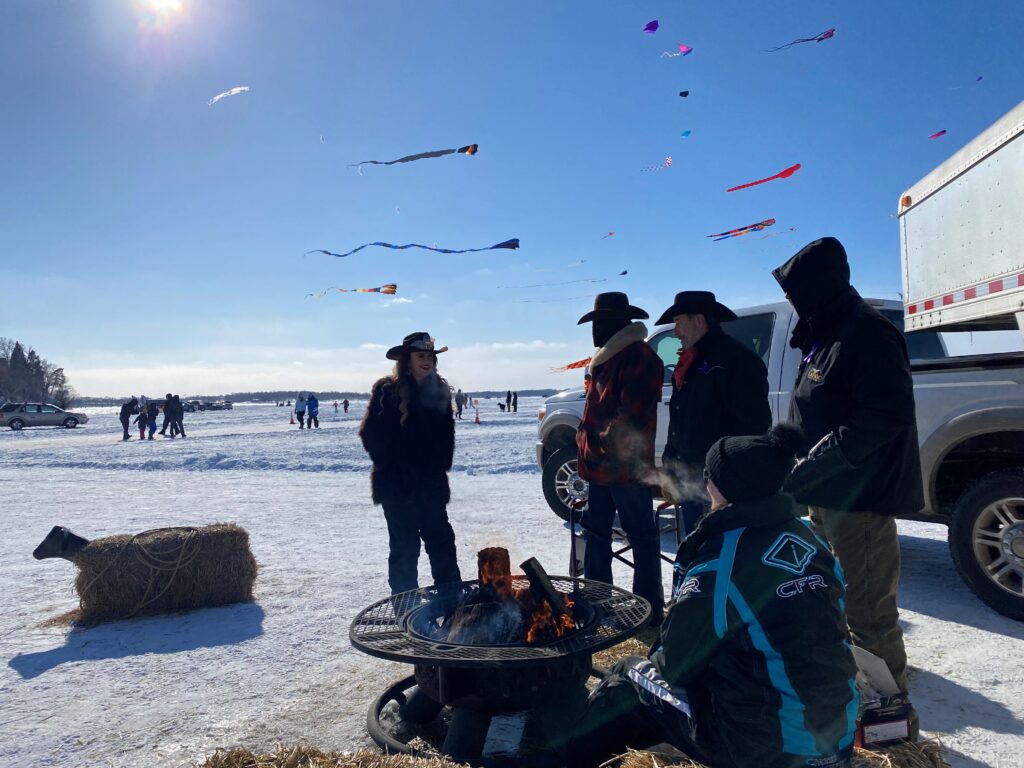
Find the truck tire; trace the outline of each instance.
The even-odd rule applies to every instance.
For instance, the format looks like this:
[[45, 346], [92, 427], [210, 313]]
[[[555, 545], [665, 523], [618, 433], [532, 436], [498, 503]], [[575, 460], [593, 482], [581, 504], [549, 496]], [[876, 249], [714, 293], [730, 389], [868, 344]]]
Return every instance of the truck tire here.
[[570, 502], [588, 498], [589, 484], [579, 476], [577, 469], [578, 448], [573, 444], [564, 447], [553, 453], [544, 465], [542, 476], [542, 485], [545, 499], [552, 510], [564, 521], [569, 521]]
[[992, 609], [1012, 619], [1024, 622], [1024, 469], [1017, 468], [994, 472], [980, 479], [962, 494], [953, 511], [949, 532], [949, 546], [957, 570], [973, 592]]

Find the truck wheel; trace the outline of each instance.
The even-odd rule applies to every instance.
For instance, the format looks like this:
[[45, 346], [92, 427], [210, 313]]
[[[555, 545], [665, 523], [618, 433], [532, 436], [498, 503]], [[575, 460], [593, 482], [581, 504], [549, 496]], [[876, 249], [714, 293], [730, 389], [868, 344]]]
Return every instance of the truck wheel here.
[[953, 511], [949, 532], [949, 545], [956, 568], [973, 592], [987, 605], [1003, 615], [1024, 622], [1024, 469], [1010, 469], [992, 473], [984, 477], [963, 493]]
[[589, 484], [579, 476], [577, 468], [578, 451], [576, 445], [569, 445], [558, 450], [543, 464], [542, 485], [545, 498], [551, 509], [564, 521], [568, 521], [571, 503], [588, 498]]

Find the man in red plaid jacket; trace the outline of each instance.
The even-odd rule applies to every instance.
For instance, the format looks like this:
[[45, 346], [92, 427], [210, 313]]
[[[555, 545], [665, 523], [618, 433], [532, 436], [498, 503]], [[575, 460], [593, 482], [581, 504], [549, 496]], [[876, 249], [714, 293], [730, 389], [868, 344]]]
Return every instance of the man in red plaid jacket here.
[[597, 349], [590, 363], [591, 382], [577, 435], [579, 474], [590, 483], [588, 505], [581, 518], [585, 541], [584, 576], [612, 584], [612, 527], [616, 512], [633, 548], [634, 568], [633, 592], [652, 603], [652, 624], [661, 624], [664, 603], [660, 564], [660, 545], [657, 518], [653, 503], [654, 446], [658, 405], [661, 399], [664, 368], [660, 358], [645, 341], [647, 330], [643, 323], [629, 321], [649, 318], [645, 311], [629, 304], [625, 293], [611, 292], [597, 295], [593, 310], [582, 317], [577, 324], [593, 322], [593, 341]]

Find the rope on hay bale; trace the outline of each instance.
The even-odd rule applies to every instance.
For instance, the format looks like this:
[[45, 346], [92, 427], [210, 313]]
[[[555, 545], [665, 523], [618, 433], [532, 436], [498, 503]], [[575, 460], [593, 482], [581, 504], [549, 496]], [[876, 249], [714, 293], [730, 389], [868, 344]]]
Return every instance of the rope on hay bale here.
[[459, 768], [464, 764], [459, 764], [442, 757], [414, 757], [406, 755], [386, 755], [375, 751], [363, 750], [352, 752], [324, 752], [308, 746], [289, 747], [278, 745], [275, 752], [266, 754], [257, 754], [243, 748], [219, 749], [198, 768]]
[[153, 615], [252, 600], [252, 591], [257, 572], [257, 564], [250, 550], [247, 531], [235, 524], [215, 524], [203, 527], [180, 527], [156, 529], [133, 535], [119, 535], [92, 540], [71, 558], [80, 570], [74, 584], [80, 598], [80, 608], [77, 619], [88, 624], [146, 615]]

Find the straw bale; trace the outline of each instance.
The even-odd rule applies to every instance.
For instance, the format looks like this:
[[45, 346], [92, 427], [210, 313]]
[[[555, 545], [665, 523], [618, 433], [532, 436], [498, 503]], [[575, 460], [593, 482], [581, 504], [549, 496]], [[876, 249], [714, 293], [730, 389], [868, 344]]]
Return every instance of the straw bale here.
[[[902, 743], [889, 747], [874, 750], [856, 749], [850, 768], [951, 768], [943, 758], [941, 745], [937, 741], [926, 740], [913, 743]], [[705, 768], [704, 766], [683, 756], [650, 751], [629, 751], [624, 755], [606, 764], [610, 768]]]
[[593, 665], [608, 669], [617, 661], [626, 656], [637, 656], [646, 657], [650, 649], [649, 645], [640, 639], [634, 637], [605, 650], [600, 651], [593, 655], [592, 660]]
[[77, 620], [87, 624], [145, 615], [152, 615], [253, 600], [253, 586], [257, 573], [257, 564], [250, 550], [247, 531], [235, 524], [214, 524], [197, 528], [165, 528], [134, 535], [117, 535], [93, 540], [74, 556], [73, 561], [80, 569], [74, 585], [81, 601]]
[[442, 757], [416, 757], [405, 755], [384, 755], [379, 752], [365, 749], [352, 752], [324, 752], [308, 746], [288, 746], [278, 745], [274, 753], [257, 754], [240, 747], [227, 750], [219, 749], [198, 768], [459, 768], [464, 764], [459, 764]]

